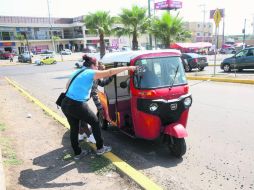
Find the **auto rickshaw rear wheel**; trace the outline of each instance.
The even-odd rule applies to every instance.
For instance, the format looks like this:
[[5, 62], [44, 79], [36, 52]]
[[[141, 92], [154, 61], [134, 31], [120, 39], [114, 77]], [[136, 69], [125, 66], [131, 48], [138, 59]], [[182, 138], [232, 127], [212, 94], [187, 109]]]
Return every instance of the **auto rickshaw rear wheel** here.
[[178, 138], [170, 136], [169, 138], [168, 145], [168, 146], [170, 150], [173, 155], [179, 158], [183, 156], [186, 152], [186, 146], [185, 139], [183, 138]]
[[108, 121], [103, 117], [103, 113], [102, 115], [98, 110], [97, 115], [99, 122], [100, 129], [101, 128], [105, 130], [107, 130], [108, 126]]

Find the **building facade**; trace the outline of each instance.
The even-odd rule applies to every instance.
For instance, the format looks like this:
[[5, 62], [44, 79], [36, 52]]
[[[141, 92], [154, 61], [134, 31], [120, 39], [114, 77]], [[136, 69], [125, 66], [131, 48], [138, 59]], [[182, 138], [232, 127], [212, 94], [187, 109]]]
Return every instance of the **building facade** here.
[[186, 29], [192, 32], [192, 42], [208, 42], [212, 43], [213, 41], [213, 26], [212, 22], [205, 22], [203, 25], [203, 22], [186, 22], [185, 25]]
[[[7, 51], [20, 53], [25, 50], [29, 47], [30, 51], [36, 52], [40, 52], [47, 49], [50, 50], [54, 50], [58, 52], [63, 49], [70, 49], [73, 51], [81, 51], [88, 46], [92, 46], [96, 48], [99, 46], [99, 35], [89, 33], [85, 26], [83, 22], [83, 16], [72, 18], [52, 18], [50, 19], [46, 17], [27, 17], [5, 16], [0, 16], [0, 51]], [[122, 37], [120, 38], [112, 36], [105, 36], [106, 47], [107, 45], [112, 47], [119, 48], [123, 46], [130, 46], [131, 42], [130, 37]], [[26, 39], [22, 39], [18, 38], [19, 34], [24, 36], [25, 33]], [[51, 36], [54, 36], [52, 40]]]

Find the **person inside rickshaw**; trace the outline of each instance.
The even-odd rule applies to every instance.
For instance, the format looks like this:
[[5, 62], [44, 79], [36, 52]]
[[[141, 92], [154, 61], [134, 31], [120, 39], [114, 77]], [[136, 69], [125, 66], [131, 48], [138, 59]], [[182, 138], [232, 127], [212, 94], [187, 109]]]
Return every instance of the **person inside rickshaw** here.
[[142, 59], [142, 67], [140, 79], [140, 87], [143, 88], [151, 88], [156, 87], [160, 85], [160, 81], [158, 77], [155, 72], [154, 65], [152, 61], [153, 60], [146, 61], [145, 63]]
[[137, 60], [136, 64], [139, 68], [138, 74], [134, 79], [134, 83], [135, 87], [146, 89], [160, 87], [168, 87], [174, 85], [186, 84], [186, 79], [182, 65], [181, 59], [178, 57], [165, 57], [163, 58]]

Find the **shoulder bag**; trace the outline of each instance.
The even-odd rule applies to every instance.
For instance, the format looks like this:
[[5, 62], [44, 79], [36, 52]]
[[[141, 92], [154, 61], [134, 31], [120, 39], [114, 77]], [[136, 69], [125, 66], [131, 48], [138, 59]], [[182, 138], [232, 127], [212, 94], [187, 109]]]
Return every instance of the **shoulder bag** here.
[[66, 92], [62, 92], [59, 96], [56, 101], [57, 106], [60, 107], [61, 107], [61, 105], [63, 100], [66, 96], [66, 94], [69, 88], [71, 84], [78, 75], [82, 73], [85, 69], [83, 69], [77, 73], [72, 79], [70, 82], [70, 83], [66, 91]]

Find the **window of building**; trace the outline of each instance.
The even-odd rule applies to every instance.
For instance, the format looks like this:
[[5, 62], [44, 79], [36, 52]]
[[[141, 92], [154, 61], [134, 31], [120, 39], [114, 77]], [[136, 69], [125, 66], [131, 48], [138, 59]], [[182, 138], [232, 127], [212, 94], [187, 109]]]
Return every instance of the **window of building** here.
[[3, 40], [11, 40], [10, 33], [11, 32], [2, 32], [2, 36]]
[[206, 28], [206, 25], [204, 23], [204, 28]]
[[200, 24], [198, 24], [197, 26], [199, 29], [200, 25]]
[[78, 38], [82, 38], [83, 36], [83, 34], [82, 27], [74, 27], [74, 37]]
[[195, 34], [198, 36], [200, 36], [200, 33]]

